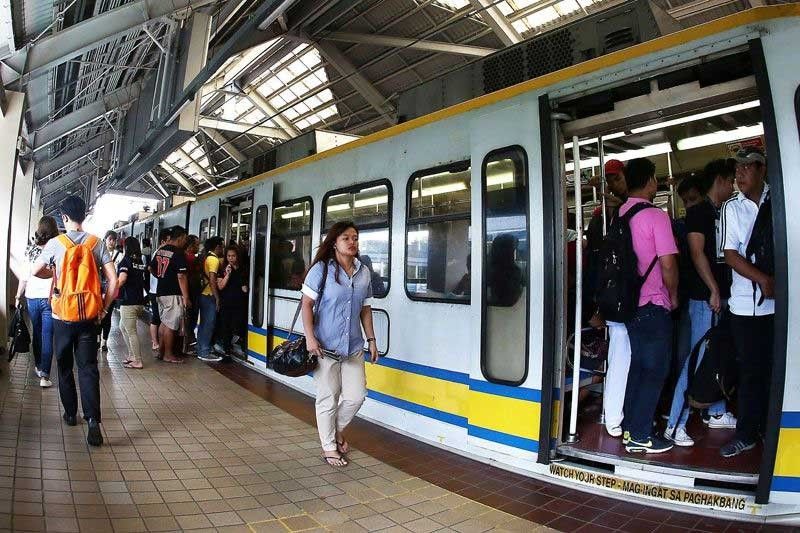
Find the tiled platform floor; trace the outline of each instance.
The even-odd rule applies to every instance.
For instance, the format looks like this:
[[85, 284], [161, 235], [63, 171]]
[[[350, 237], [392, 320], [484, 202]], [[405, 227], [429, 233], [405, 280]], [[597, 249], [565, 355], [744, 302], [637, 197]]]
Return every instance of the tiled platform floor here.
[[110, 360], [101, 361], [104, 447], [91, 450], [85, 443], [85, 424], [69, 428], [62, 423], [57, 389], [40, 390], [28, 357], [21, 356], [0, 371], [0, 530], [33, 531], [150, 531], [191, 530], [256, 532], [321, 531], [548, 531], [726, 531], [733, 532], [790, 530], [713, 519], [654, 509], [563, 488], [491, 467], [420, 443], [358, 419], [349, 436], [354, 448], [348, 468], [334, 469], [320, 461], [311, 399], [237, 364], [208, 366], [192, 359], [184, 365], [170, 365], [145, 357], [145, 370], [125, 370], [119, 362], [125, 351], [117, 329], [112, 332]]

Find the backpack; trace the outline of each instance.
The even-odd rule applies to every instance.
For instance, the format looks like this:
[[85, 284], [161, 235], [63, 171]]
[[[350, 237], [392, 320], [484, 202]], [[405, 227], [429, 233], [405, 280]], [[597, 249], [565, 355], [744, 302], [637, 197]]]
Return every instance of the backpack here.
[[[748, 261], [752, 256], [754, 266], [764, 273], [770, 276], [774, 276], [775, 272], [774, 249], [772, 216], [771, 197], [768, 192], [765, 200], [760, 207], [746, 248], [746, 254]], [[762, 293], [758, 305], [762, 304], [765, 298]], [[756, 283], [752, 281], [754, 294], [756, 290]]]
[[189, 284], [190, 294], [195, 295], [199, 295], [205, 288], [208, 284], [209, 280], [205, 272], [205, 262], [208, 256], [208, 252], [196, 255], [193, 261], [189, 266], [189, 275], [188, 280]]
[[103, 307], [100, 277], [93, 251], [98, 242], [97, 237], [89, 235], [82, 244], [74, 244], [66, 235], [62, 234], [57, 237], [65, 249], [61, 267], [61, 275], [55, 279], [51, 296], [52, 311], [60, 320], [68, 322], [79, 322], [97, 319]]
[[642, 210], [656, 207], [648, 202], [634, 204], [625, 214], [614, 218], [601, 247], [597, 277], [596, 302], [599, 310], [605, 319], [620, 322], [625, 322], [631, 319], [637, 310], [641, 287], [654, 268], [658, 258], [654, 258], [642, 277], [638, 272], [638, 260], [634, 250], [630, 222], [633, 217]]
[[[730, 325], [727, 314], [724, 314], [719, 323], [712, 327], [698, 342], [693, 348], [689, 361], [689, 372], [686, 401], [693, 408], [706, 408], [714, 403], [723, 399], [732, 400], [737, 384], [737, 372], [734, 342], [730, 330]], [[697, 362], [701, 349], [705, 349], [702, 361], [698, 367]]]

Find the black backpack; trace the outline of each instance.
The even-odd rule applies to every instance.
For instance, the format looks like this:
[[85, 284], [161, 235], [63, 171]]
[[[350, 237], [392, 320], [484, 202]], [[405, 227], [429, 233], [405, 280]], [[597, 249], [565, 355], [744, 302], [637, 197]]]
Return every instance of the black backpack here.
[[638, 274], [638, 260], [634, 250], [630, 224], [631, 219], [642, 210], [656, 207], [646, 201], [634, 205], [623, 215], [614, 218], [601, 247], [597, 282], [596, 301], [599, 311], [605, 319], [620, 322], [626, 322], [632, 318], [638, 306], [641, 287], [656, 265], [657, 255], [653, 260], [642, 277]]
[[[737, 384], [737, 371], [734, 342], [730, 330], [730, 324], [728, 314], [724, 313], [717, 324], [712, 327], [698, 342], [693, 348], [689, 361], [688, 385], [686, 395], [686, 402], [693, 408], [706, 408], [714, 403], [723, 399], [732, 400]], [[700, 351], [705, 346], [705, 351], [699, 367], [697, 363]]]
[[[768, 191], [765, 200], [760, 207], [747, 245], [746, 252], [747, 259], [753, 258], [753, 262], [754, 266], [764, 273], [770, 276], [774, 276], [775, 272], [774, 249], [772, 217], [771, 197]], [[762, 305], [765, 298], [763, 294], [757, 304]], [[757, 284], [752, 282], [754, 294], [755, 294]]]

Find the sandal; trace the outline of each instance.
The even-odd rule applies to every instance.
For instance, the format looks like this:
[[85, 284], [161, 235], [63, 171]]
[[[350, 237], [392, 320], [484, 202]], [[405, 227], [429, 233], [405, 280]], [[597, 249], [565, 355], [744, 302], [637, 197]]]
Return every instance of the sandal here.
[[337, 450], [341, 455], [345, 455], [350, 452], [350, 447], [348, 442], [344, 439], [340, 440], [342, 441], [337, 440], [336, 442], [337, 446]]
[[138, 367], [133, 365], [133, 361], [130, 361], [123, 364], [124, 368], [135, 369], [143, 369], [143, 366], [140, 362]]
[[330, 466], [338, 468], [344, 467], [348, 465], [347, 459], [340, 455], [329, 455], [337, 452], [330, 451], [323, 454], [321, 458], [324, 462]]

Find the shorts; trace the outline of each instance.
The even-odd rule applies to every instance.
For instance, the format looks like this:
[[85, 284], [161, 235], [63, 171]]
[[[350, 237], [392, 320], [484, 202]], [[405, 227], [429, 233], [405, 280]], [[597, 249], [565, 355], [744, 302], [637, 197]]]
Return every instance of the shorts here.
[[159, 310], [158, 299], [155, 294], [148, 294], [148, 298], [150, 303], [150, 325], [160, 326], [161, 322]]
[[158, 304], [161, 323], [174, 331], [180, 331], [182, 327], [184, 309], [183, 308], [183, 300], [181, 296], [173, 295], [168, 296], [158, 296]]

